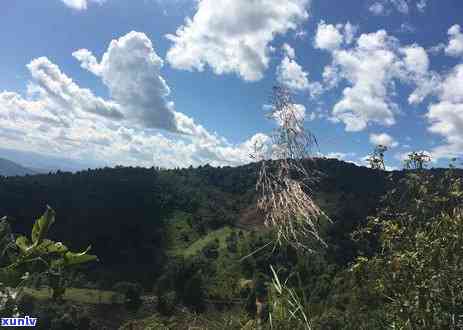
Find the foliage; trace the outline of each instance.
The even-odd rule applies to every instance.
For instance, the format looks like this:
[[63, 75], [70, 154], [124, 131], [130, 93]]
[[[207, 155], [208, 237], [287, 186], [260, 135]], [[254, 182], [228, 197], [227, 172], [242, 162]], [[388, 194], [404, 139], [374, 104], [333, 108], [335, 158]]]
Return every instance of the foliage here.
[[440, 179], [427, 175], [410, 174], [406, 181], [405, 190], [392, 192], [388, 197], [393, 200], [407, 195], [407, 202], [386, 208], [378, 218], [373, 218], [365, 229], [359, 232], [359, 235], [368, 234], [374, 230], [378, 233], [381, 246], [381, 252], [369, 258], [359, 257], [351, 270], [360, 278], [365, 285], [371, 288], [371, 294], [379, 296], [384, 302], [383, 312], [389, 325], [399, 328], [408, 329], [424, 328], [429, 329], [457, 328], [463, 314], [463, 287], [461, 281], [463, 274], [463, 220], [461, 207], [462, 197], [461, 180], [453, 176], [451, 171]]
[[166, 315], [168, 316], [173, 314], [175, 310], [175, 308], [178, 302], [177, 295], [175, 291], [167, 291], [169, 292], [164, 292], [160, 297], [159, 295], [158, 307], [159, 311], [162, 315]]
[[273, 276], [269, 299], [271, 306], [270, 317], [269, 322], [272, 329], [290, 328], [295, 329], [312, 329], [307, 302], [298, 294], [294, 288], [288, 287], [287, 282], [288, 281], [282, 282], [274, 268], [271, 266]]
[[407, 158], [404, 162], [405, 168], [408, 169], [420, 170], [424, 169], [431, 160], [431, 156], [427, 153], [423, 151], [419, 152], [415, 151], [408, 154]]
[[374, 150], [372, 154], [367, 158], [367, 160], [369, 164], [371, 169], [385, 170], [384, 155], [387, 150], [388, 150], [387, 146], [381, 145], [377, 145]]
[[143, 288], [140, 284], [127, 282], [119, 282], [114, 285], [114, 291], [118, 292], [124, 295], [125, 299], [125, 304], [128, 309], [137, 309], [141, 304], [141, 296], [143, 292]]
[[[27, 280], [30, 275], [45, 274], [54, 280], [52, 285], [54, 299], [60, 298], [64, 293], [64, 287], [61, 280], [63, 271], [69, 267], [98, 260], [96, 256], [88, 254], [90, 246], [84, 251], [79, 253], [71, 252], [62, 242], [55, 242], [45, 238], [50, 228], [55, 220], [55, 211], [48, 206], [45, 212], [35, 223], [32, 230], [30, 239], [25, 236], [20, 236], [16, 238], [16, 253], [10, 264], [0, 269], [4, 279], [9, 278], [14, 279], [14, 274], [24, 274], [22, 279]], [[20, 279], [17, 275], [16, 281], [7, 281], [5, 284], [18, 286]]]
[[[315, 159], [301, 162], [307, 171], [315, 176], [311, 185], [313, 198], [334, 222], [322, 231], [327, 248], [315, 254], [303, 254], [293, 244], [281, 244], [277, 250], [268, 244], [274, 234], [260, 226], [264, 219], [253, 206], [257, 197], [254, 191], [259, 163], [233, 168], [203, 166], [199, 168], [168, 170], [125, 168], [90, 170], [73, 174], [67, 173], [0, 179], [0, 213], [12, 215], [13, 230], [0, 226], [1, 267], [7, 267], [21, 252], [10, 232], [25, 232], [30, 226], [29, 218], [49, 199], [56, 206], [61, 218], [39, 244], [58, 238], [66, 242], [70, 249], [84, 249], [89, 241], [102, 262], [85, 268], [85, 272], [62, 272], [65, 286], [107, 289], [122, 281], [142, 284], [146, 295], [157, 295], [160, 309], [166, 316], [156, 315], [144, 322], [133, 321], [134, 329], [157, 328], [188, 329], [187, 323], [208, 329], [255, 327], [256, 296], [267, 305], [275, 328], [305, 328], [304, 317], [291, 315], [291, 310], [303, 311], [313, 329], [383, 329], [394, 325], [407, 327], [402, 309], [404, 301], [412, 301], [417, 292], [432, 305], [429, 311], [419, 305], [408, 305], [407, 316], [421, 329], [425, 319], [427, 328], [452, 327], [451, 314], [458, 315], [461, 304], [457, 279], [461, 277], [459, 265], [461, 216], [458, 210], [462, 202], [461, 171], [445, 172], [441, 170], [397, 171], [390, 174], [333, 160]], [[57, 306], [38, 314], [51, 325], [52, 319], [57, 327], [70, 320], [76, 327], [77, 321], [71, 308], [61, 309]], [[63, 297], [65, 303], [77, 303], [73, 296], [86, 306], [94, 304], [73, 288], [68, 288]], [[147, 311], [154, 313], [152, 306], [147, 307], [145, 299], [136, 313], [127, 311], [126, 318], [145, 317]], [[38, 286], [51, 284], [49, 280], [30, 276], [28, 282]], [[33, 292], [34, 300], [48, 299], [51, 294], [40, 289]], [[18, 240], [25, 249], [35, 244], [29, 236], [26, 241]], [[244, 212], [256, 218], [252, 224], [244, 223]], [[394, 273], [391, 269], [397, 259], [401, 267]], [[94, 313], [89, 319], [102, 319], [102, 314]], [[280, 285], [275, 280], [271, 265], [277, 273]], [[246, 301], [249, 305], [248, 314], [244, 312]], [[269, 317], [263, 328], [271, 326]], [[16, 280], [25, 273], [14, 274]]]

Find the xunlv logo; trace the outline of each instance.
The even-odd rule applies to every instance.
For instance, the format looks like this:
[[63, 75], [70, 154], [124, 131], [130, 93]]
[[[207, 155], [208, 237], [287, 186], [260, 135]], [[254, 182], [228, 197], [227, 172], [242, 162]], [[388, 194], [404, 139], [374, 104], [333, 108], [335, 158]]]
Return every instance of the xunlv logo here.
[[2, 318], [1, 321], [1, 326], [4, 327], [16, 326], [31, 327], [35, 327], [37, 322], [37, 318], [31, 318], [28, 316], [24, 316], [26, 317], [6, 318]]

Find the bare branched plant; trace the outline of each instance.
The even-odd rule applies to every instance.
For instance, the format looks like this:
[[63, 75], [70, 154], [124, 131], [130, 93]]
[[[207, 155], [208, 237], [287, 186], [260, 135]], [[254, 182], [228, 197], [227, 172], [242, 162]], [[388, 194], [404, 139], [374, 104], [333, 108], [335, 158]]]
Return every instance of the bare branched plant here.
[[311, 186], [314, 181], [304, 165], [304, 161], [310, 160], [313, 148], [317, 146], [317, 141], [313, 134], [305, 130], [303, 121], [304, 117], [297, 105], [295, 105], [288, 90], [282, 87], [274, 87], [271, 106], [267, 117], [277, 120], [279, 125], [272, 136], [271, 146], [255, 145], [254, 159], [261, 162], [256, 188], [258, 195], [257, 207], [265, 215], [265, 224], [274, 229], [277, 235], [276, 242], [280, 244], [284, 242], [291, 244], [297, 249], [313, 251], [311, 247], [314, 241], [326, 245], [319, 233], [320, 218], [328, 218], [313, 200], [311, 196]]

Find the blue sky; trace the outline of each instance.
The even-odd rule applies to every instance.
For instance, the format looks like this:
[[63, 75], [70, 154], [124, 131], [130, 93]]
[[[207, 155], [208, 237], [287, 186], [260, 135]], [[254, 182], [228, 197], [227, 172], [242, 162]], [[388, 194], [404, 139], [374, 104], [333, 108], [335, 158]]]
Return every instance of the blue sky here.
[[305, 116], [305, 124], [318, 138], [321, 154], [361, 164], [376, 143], [388, 144], [387, 163], [390, 168], [400, 167], [403, 155], [413, 150], [424, 150], [432, 154], [437, 165], [445, 164], [448, 157], [461, 157], [463, 151], [463, 3], [459, 0], [287, 0], [105, 0], [15, 0], [2, 3], [0, 13], [0, 36], [3, 43], [0, 58], [0, 148], [39, 153], [44, 156], [65, 158], [87, 164], [132, 165], [179, 167], [209, 163], [213, 165], [238, 165], [250, 161], [249, 155], [255, 142], [268, 142], [268, 136], [278, 123], [264, 118], [264, 111], [272, 86], [278, 82], [294, 91], [296, 104]]

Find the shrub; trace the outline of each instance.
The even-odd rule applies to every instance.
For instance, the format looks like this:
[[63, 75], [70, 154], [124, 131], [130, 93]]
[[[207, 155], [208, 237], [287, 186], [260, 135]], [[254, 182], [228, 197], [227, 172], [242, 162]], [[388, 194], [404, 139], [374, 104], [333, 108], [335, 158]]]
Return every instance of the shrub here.
[[158, 308], [160, 313], [168, 316], [172, 315], [174, 311], [177, 304], [177, 296], [175, 292], [176, 291], [170, 291], [163, 294], [159, 297]]
[[114, 285], [113, 289], [118, 292], [124, 295], [126, 307], [129, 309], [137, 309], [141, 304], [141, 296], [143, 292], [143, 289], [140, 284], [136, 283], [126, 282], [119, 282]]

